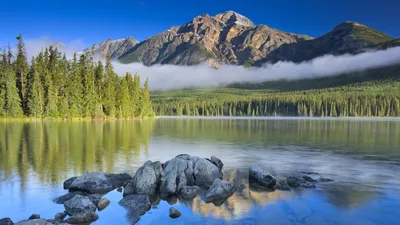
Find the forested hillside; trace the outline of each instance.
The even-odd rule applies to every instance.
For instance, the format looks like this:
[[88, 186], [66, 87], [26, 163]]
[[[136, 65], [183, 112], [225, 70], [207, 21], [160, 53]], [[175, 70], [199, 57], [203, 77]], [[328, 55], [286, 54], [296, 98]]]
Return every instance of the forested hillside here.
[[382, 117], [400, 117], [400, 66], [391, 66], [350, 74], [343, 74], [338, 76], [315, 79], [309, 79], [293, 81], [277, 81], [258, 84], [235, 84], [230, 88], [188, 90], [153, 93], [152, 99], [156, 115], [179, 115], [202, 116], [305, 116], [356, 117], [360, 116], [367, 117], [377, 116]]
[[107, 60], [104, 67], [102, 61], [94, 62], [90, 54], [84, 54], [77, 58], [76, 54], [70, 61], [55, 48], [50, 46], [31, 59], [30, 65], [27, 61], [24, 44], [22, 36], [18, 36], [17, 52], [15, 57], [10, 47], [1, 54], [0, 61], [0, 117], [28, 117], [41, 118], [45, 117], [56, 118], [77, 118], [86, 117], [90, 118], [117, 117], [146, 117], [155, 115], [152, 110], [147, 79], [142, 89], [140, 85], [140, 76], [127, 73], [122, 78], [114, 72], [111, 60]]

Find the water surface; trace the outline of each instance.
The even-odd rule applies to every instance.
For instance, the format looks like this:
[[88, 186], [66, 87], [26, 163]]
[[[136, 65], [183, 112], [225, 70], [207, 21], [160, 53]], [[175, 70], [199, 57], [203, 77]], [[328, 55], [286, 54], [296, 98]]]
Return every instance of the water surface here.
[[[44, 218], [52, 218], [55, 214], [64, 210], [63, 205], [54, 204], [51, 200], [67, 192], [62, 189], [62, 183], [65, 179], [88, 171], [133, 172], [148, 159], [164, 161], [183, 153], [204, 157], [217, 156], [224, 162], [224, 179], [245, 184], [247, 189], [242, 193], [236, 193], [221, 206], [204, 203], [201, 196], [189, 202], [176, 199], [162, 200], [143, 216], [137, 224], [267, 224], [351, 224], [400, 224], [400, 122], [396, 120], [348, 120], [285, 118], [254, 119], [246, 118], [161, 118], [156, 120], [132, 121], [71, 121], [25, 122], [0, 122], [0, 217], [11, 217], [15, 222], [27, 218], [33, 213], [38, 213]], [[335, 182], [318, 184], [316, 189], [306, 190], [265, 192], [249, 188], [247, 169], [251, 163], [257, 163], [279, 178], [301, 171], [312, 171], [333, 178]], [[100, 219], [92, 224], [130, 224], [125, 217], [126, 211], [117, 204], [122, 197], [120, 192], [113, 191], [105, 196], [111, 200], [111, 205], [99, 214]], [[184, 216], [174, 220], [167, 217], [170, 204], [180, 210]]]

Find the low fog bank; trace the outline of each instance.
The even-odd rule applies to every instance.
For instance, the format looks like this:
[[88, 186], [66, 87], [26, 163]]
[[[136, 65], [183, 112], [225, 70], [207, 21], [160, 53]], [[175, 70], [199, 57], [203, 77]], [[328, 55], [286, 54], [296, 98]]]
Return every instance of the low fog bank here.
[[188, 88], [194, 88], [217, 87], [233, 83], [244, 82], [249, 82], [253, 83], [278, 80], [284, 79], [289, 80], [293, 80], [331, 76], [347, 72], [353, 72], [400, 63], [400, 46], [382, 51], [368, 52], [356, 55], [348, 55], [336, 56], [328, 55], [313, 59], [313, 60], [297, 64], [292, 62], [280, 62], [273, 64], [266, 64], [260, 68], [245, 68], [241, 66], [231, 65], [223, 65], [218, 69], [211, 68], [208, 64], [202, 64], [194, 66], [158, 65], [147, 67], [140, 63], [124, 64], [113, 62], [115, 70], [118, 74], [122, 75], [126, 72], [138, 73], [142, 78], [149, 77], [149, 85], [152, 90], [164, 90]]
[[[162, 65], [156, 65], [148, 67], [140, 63], [122, 64], [118, 62], [113, 62], [114, 68], [117, 73], [122, 76], [127, 72], [138, 73], [141, 77], [143, 82], [145, 77], [149, 77], [149, 85], [152, 90], [166, 90], [188, 88], [197, 88], [218, 87], [229, 84], [243, 82], [255, 83], [285, 79], [292, 80], [323, 77], [345, 73], [358, 71], [400, 63], [400, 47], [396, 47], [385, 50], [365, 52], [357, 55], [349, 55], [349, 54], [338, 56], [327, 55], [302, 63], [284, 62], [280, 62], [273, 64], [266, 64], [262, 67], [258, 68], [245, 68], [241, 66], [233, 65], [222, 65], [219, 69], [215, 69], [206, 64], [190, 66]], [[36, 40], [27, 40], [26, 45], [28, 60], [34, 55], [41, 51], [45, 48], [56, 43], [48, 38], [41, 38]], [[73, 41], [67, 44], [55, 44], [61, 52], [65, 52], [68, 58], [72, 58], [73, 53], [83, 49], [84, 45], [82, 41]]]

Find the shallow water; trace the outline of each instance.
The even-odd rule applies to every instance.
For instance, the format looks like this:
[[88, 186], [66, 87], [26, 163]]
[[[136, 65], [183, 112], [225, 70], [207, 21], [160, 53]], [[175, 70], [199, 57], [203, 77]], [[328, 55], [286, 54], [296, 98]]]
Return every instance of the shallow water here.
[[[214, 118], [161, 118], [156, 120], [134, 121], [0, 122], [0, 217], [10, 217], [15, 222], [27, 218], [35, 212], [46, 218], [52, 218], [55, 214], [64, 210], [63, 205], [57, 205], [51, 200], [67, 192], [62, 189], [62, 183], [66, 178], [89, 171], [99, 170], [109, 172], [132, 172], [147, 160], [159, 160], [163, 162], [179, 154], [184, 153], [203, 157], [218, 156], [224, 163], [224, 179], [245, 184], [246, 188], [243, 193], [236, 193], [221, 206], [204, 203], [201, 195], [192, 201], [182, 201], [178, 199], [162, 200], [143, 216], [137, 224], [325, 224], [400, 224], [400, 124], [399, 120], [347, 120], [287, 118], [250, 119]], [[261, 192], [249, 188], [247, 181], [247, 169], [251, 163], [257, 163], [279, 178], [300, 171], [312, 171], [333, 178], [334, 182], [318, 184], [316, 189], [309, 190]], [[111, 200], [110, 206], [99, 213], [100, 219], [92, 224], [130, 224], [125, 216], [126, 212], [117, 202], [122, 198], [121, 193], [114, 191], [105, 196]], [[167, 217], [170, 204], [182, 212], [182, 217], [174, 220]]]

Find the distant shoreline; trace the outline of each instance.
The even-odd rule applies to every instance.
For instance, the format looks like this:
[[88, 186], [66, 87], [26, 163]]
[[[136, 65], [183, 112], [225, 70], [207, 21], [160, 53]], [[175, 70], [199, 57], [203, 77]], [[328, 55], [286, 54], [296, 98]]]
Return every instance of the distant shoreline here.
[[335, 120], [339, 121], [342, 120], [347, 121], [345, 120], [352, 121], [381, 121], [396, 122], [400, 122], [400, 117], [304, 117], [298, 116], [300, 117], [295, 117], [275, 116], [277, 117], [271, 116], [267, 117], [263, 116], [256, 116], [252, 117], [248, 116], [157, 116], [157, 118], [176, 119], [182, 118], [183, 119], [224, 119], [229, 120], [227, 119], [249, 120], [331, 120], [335, 121]]

